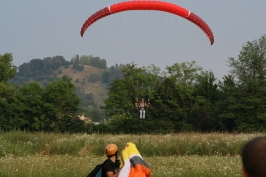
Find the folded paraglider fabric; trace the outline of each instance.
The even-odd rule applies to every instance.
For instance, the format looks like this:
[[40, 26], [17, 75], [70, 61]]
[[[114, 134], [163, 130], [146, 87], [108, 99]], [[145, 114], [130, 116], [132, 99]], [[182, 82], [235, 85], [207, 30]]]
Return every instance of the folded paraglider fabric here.
[[150, 177], [151, 175], [151, 171], [149, 165], [144, 161], [137, 148], [136, 149], [136, 145], [130, 142], [128, 143], [127, 143], [125, 148], [122, 152], [122, 156], [123, 166], [120, 172], [118, 177]]

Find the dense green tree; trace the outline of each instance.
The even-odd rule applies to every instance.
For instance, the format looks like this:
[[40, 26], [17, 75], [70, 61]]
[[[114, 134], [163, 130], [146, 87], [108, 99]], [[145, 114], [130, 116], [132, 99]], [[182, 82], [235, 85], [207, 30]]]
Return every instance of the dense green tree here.
[[64, 76], [61, 80], [52, 82], [48, 84], [46, 88], [42, 88], [39, 83], [33, 82], [29, 84], [25, 84], [17, 90], [13, 96], [6, 100], [0, 101], [0, 118], [1, 128], [4, 128], [6, 130], [11, 130], [18, 129], [30, 131], [45, 131], [76, 132], [84, 130], [84, 122], [80, 120], [77, 114], [78, 108], [80, 101], [79, 97], [75, 94], [74, 95], [75, 86], [71, 83], [71, 79]]
[[233, 77], [231, 78], [229, 77], [224, 81], [223, 88], [228, 95], [227, 106], [224, 112], [221, 116], [224, 119], [230, 120], [234, 126], [234, 129], [240, 131], [258, 131], [265, 130], [266, 124], [266, 80], [265, 82], [266, 74], [266, 35], [263, 35], [260, 39], [249, 42], [243, 46], [238, 58], [229, 58], [228, 65], [231, 69], [230, 73]]
[[108, 83], [112, 83], [110, 82], [114, 79], [121, 79], [123, 78], [123, 74], [120, 69], [120, 68], [124, 66], [122, 65], [118, 66], [117, 64], [115, 68], [115, 66], [111, 66], [108, 70], [110, 72], [109, 76]]
[[92, 55], [87, 56], [85, 55], [84, 55], [80, 57], [80, 64], [85, 65], [91, 66], [89, 65], [91, 65], [91, 61], [93, 57]]
[[223, 97], [223, 93], [219, 90], [218, 89], [218, 84], [216, 84], [216, 79], [212, 71], [203, 71], [202, 73], [197, 76], [195, 84], [195, 91], [194, 95], [195, 99], [195, 105], [193, 110], [192, 119], [192, 123], [197, 131], [207, 131], [218, 130], [220, 129], [219, 124], [218, 118], [219, 110], [219, 104]]
[[75, 86], [71, 81], [72, 79], [65, 76], [64, 76], [58, 81], [54, 81], [48, 84], [44, 90], [43, 94], [44, 102], [44, 106], [46, 110], [47, 116], [48, 118], [49, 116], [49, 123], [47, 127], [46, 126], [47, 130], [52, 131], [63, 131], [62, 127], [68, 128], [67, 127], [67, 125], [65, 119], [67, 119], [71, 118], [76, 121], [80, 120], [79, 119], [77, 115], [78, 107], [80, 102], [80, 98], [74, 93], [75, 87]]
[[167, 72], [170, 76], [170, 78], [176, 81], [176, 83], [185, 85], [192, 84], [194, 83], [199, 73], [199, 72], [203, 70], [203, 68], [197, 65], [196, 66], [196, 61], [194, 61], [190, 62], [176, 63], [171, 66], [166, 66]]
[[[177, 109], [177, 113], [173, 114], [176, 127], [176, 131], [190, 131], [194, 129], [193, 126], [193, 116], [194, 112], [197, 107], [197, 99], [195, 96], [196, 89], [195, 86], [194, 86], [198, 77], [200, 72], [202, 71], [202, 67], [198, 66], [195, 61], [193, 61], [191, 62], [176, 63], [171, 66], [167, 66], [166, 68], [169, 75], [169, 79], [174, 83], [175, 83], [175, 88], [176, 96], [172, 98], [174, 99], [176, 103], [178, 108]], [[175, 109], [174, 107], [172, 108], [171, 107], [168, 109]]]
[[31, 77], [32, 75], [31, 69], [29, 64], [27, 63], [23, 63], [23, 64], [19, 66], [19, 70], [17, 74], [19, 75], [17, 76], [24, 77]]
[[219, 105], [219, 109], [220, 111], [218, 115], [218, 120], [220, 128], [220, 130], [227, 131], [231, 131], [235, 130], [236, 125], [235, 124], [234, 113], [232, 112], [228, 109], [228, 105], [231, 105], [234, 101], [235, 100], [233, 96], [234, 94], [235, 96], [237, 92], [236, 83], [234, 79], [233, 75], [229, 74], [230, 75], [225, 75], [223, 78], [223, 80], [219, 81], [218, 85], [224, 96], [222, 100], [220, 101]]
[[7, 53], [3, 55], [0, 55], [0, 101], [12, 95], [15, 90], [14, 84], [13, 86], [9, 81], [12, 78], [16, 75], [17, 68], [12, 64], [13, 59], [12, 54], [8, 53]]
[[[161, 123], [166, 122], [163, 124], [169, 124], [170, 129], [180, 130], [180, 126], [179, 122], [182, 120], [182, 116], [180, 110], [180, 106], [178, 98], [178, 93], [176, 89], [175, 83], [172, 79], [167, 78], [155, 93], [154, 97], [151, 100], [151, 104], [147, 109], [147, 117], [151, 119], [155, 122], [156, 122], [160, 121]], [[174, 128], [173, 126], [174, 123]]]
[[100, 68], [106, 68], [107, 66], [107, 61], [105, 59], [101, 59], [100, 64]]
[[101, 59], [98, 57], [94, 57], [91, 55], [88, 56], [84, 55], [80, 57], [79, 64], [93, 66], [99, 68], [106, 68], [107, 66], [107, 61], [105, 59]]
[[43, 59], [33, 59], [29, 61], [31, 62], [25, 63], [24, 63], [18, 67], [18, 71], [17, 76], [19, 78], [33, 77], [31, 78], [42, 80], [41, 76], [42, 77], [46, 76], [45, 77], [49, 76], [53, 74], [53, 71], [57, 70], [58, 68], [62, 66], [66, 66], [69, 62], [64, 59], [64, 57], [60, 56], [56, 56], [52, 57], [47, 57]]
[[131, 93], [131, 98], [132, 102], [138, 101], [142, 98], [144, 98], [148, 100], [152, 98], [155, 92], [159, 87], [162, 82], [163, 78], [159, 75], [160, 73], [160, 68], [157, 67], [153, 65], [146, 67], [138, 68], [137, 69], [136, 64], [132, 63], [133, 64], [129, 64], [122, 66], [121, 65], [119, 70], [120, 70], [122, 74], [123, 77], [121, 78], [126, 84], [128, 89]]
[[165, 78], [165, 74], [163, 71], [162, 73], [160, 68], [155, 66], [156, 65], [149, 65], [151, 66], [144, 67], [142, 73], [141, 72], [141, 77], [143, 77], [141, 85], [141, 88], [144, 89], [145, 97], [149, 98], [148, 99], [148, 100], [153, 99], [153, 97], [156, 92], [159, 88], [163, 82]]
[[91, 64], [93, 66], [99, 68], [106, 68], [106, 60], [105, 59], [101, 59], [98, 57], [94, 57], [93, 59], [92, 57]]
[[216, 81], [216, 79], [212, 71], [206, 71], [202, 72], [197, 76], [195, 84], [194, 84], [196, 88], [196, 94], [202, 96], [206, 99], [212, 103], [213, 103], [218, 100], [217, 95], [218, 97], [217, 93], [218, 89], [217, 91], [218, 86], [215, 81]]
[[80, 71], [82, 71], [84, 68], [83, 64], [80, 63], [80, 60], [79, 55], [76, 55], [76, 56], [72, 58], [71, 62], [73, 63], [73, 67], [72, 65], [73, 69]]
[[109, 83], [110, 71], [109, 73], [106, 69], [105, 72], [104, 70], [101, 77], [101, 81], [104, 83]]
[[46, 114], [43, 108], [44, 103], [43, 101], [42, 94], [43, 90], [39, 83], [35, 83], [37, 82], [33, 82], [29, 84], [25, 84], [20, 88], [18, 90], [12, 98], [11, 102], [10, 100], [10, 105], [15, 108], [17, 105], [16, 109], [21, 108], [18, 110], [14, 110], [14, 115], [12, 118], [16, 117], [24, 120], [24, 125], [20, 125], [20, 129], [33, 131], [38, 130], [36, 131], [45, 130], [43, 129], [45, 126], [46, 122]]
[[[131, 90], [128, 90], [128, 88], [127, 83], [123, 80], [118, 79], [114, 79], [110, 85], [109, 89], [108, 90], [108, 98], [104, 101], [105, 105], [102, 107], [105, 111], [107, 116], [111, 117], [111, 116], [119, 114], [123, 114], [126, 112], [127, 112], [132, 109], [134, 101], [134, 95], [132, 95]], [[132, 101], [133, 98], [133, 103]]]
[[23, 112], [25, 108], [25, 107], [22, 103], [15, 99], [9, 98], [10, 99], [0, 101], [0, 125], [1, 129], [8, 130], [21, 130], [27, 124], [27, 120], [23, 119]]

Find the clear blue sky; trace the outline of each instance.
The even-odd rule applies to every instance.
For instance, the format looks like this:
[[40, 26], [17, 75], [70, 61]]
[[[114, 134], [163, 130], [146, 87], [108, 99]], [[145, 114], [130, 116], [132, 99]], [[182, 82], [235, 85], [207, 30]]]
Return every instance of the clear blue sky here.
[[102, 8], [121, 1], [117, 0], [81, 0], [77, 1], [71, 0], [26, 0], [22, 1], [14, 0], [1, 0], [0, 5], [1, 9], [0, 14], [0, 54], [9, 53], [13, 53], [13, 63], [18, 66], [35, 58], [41, 59], [58, 55], [64, 56], [69, 62], [74, 55], [89, 55], [98, 56], [107, 60], [109, 66], [119, 63], [129, 63], [133, 62], [140, 66], [154, 64], [163, 69], [168, 65], [178, 62], [182, 62], [196, 60], [198, 65], [202, 66], [206, 70], [212, 70], [217, 78], [221, 79], [223, 75], [227, 74], [229, 70], [226, 60], [230, 57], [237, 57], [243, 45], [248, 41], [259, 39], [261, 35], [266, 34], [266, 25], [265, 21], [266, 13], [266, 1], [260, 0], [253, 1], [249, 0], [234, 1], [230, 0], [217, 1], [211, 0], [192, 1], [182, 0], [167, 0], [190, 10], [199, 16], [209, 25], [213, 32], [215, 37], [214, 45], [210, 46], [208, 39], [202, 31], [194, 25], [179, 17], [170, 14], [159, 12], [126, 12], [114, 15], [99, 21], [93, 25], [86, 32], [83, 38], [80, 35], [80, 29], [85, 20], [93, 13]]

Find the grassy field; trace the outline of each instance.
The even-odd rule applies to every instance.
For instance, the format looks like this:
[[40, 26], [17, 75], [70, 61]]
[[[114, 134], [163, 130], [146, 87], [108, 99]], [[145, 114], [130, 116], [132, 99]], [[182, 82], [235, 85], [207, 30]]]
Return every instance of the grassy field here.
[[[89, 156], [85, 157], [67, 156], [69, 155], [61, 156], [44, 156], [34, 155], [36, 156], [15, 157], [9, 156], [0, 158], [0, 176], [6, 176], [13, 177], [17, 176], [24, 177], [72, 177], [85, 177], [96, 164], [101, 162], [106, 158], [102, 156], [101, 157]], [[186, 177], [196, 177], [194, 176], [202, 177], [206, 176], [213, 177], [220, 177], [224, 176], [233, 177], [241, 176], [241, 162], [239, 156], [171, 156], [167, 157], [143, 157], [151, 166], [153, 177], [175, 177], [179, 176]]]
[[10, 132], [6, 133], [0, 133], [0, 177], [5, 176], [20, 176], [24, 177], [46, 176], [57, 177], [61, 176], [78, 177], [86, 176], [91, 169], [97, 164], [101, 163], [105, 158], [103, 154], [103, 149], [107, 143], [116, 143], [120, 149], [129, 141], [136, 144], [143, 157], [151, 166], [153, 177], [170, 177], [181, 176], [190, 177], [199, 176], [203, 177], [220, 176], [241, 176], [241, 161], [240, 154], [243, 144], [252, 138], [258, 136], [266, 134], [222, 134], [214, 133], [210, 134], [188, 133], [161, 135], [105, 135], [95, 134], [91, 135], [83, 134], [76, 134], [72, 135], [68, 134], [29, 133], [19, 132]]

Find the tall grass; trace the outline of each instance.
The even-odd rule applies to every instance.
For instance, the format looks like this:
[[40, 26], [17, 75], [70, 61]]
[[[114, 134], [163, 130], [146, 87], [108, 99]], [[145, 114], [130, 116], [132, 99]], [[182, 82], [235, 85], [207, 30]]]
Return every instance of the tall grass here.
[[132, 142], [136, 144], [142, 155], [147, 157], [158, 156], [169, 156], [192, 155], [206, 156], [207, 155], [223, 155], [221, 156], [230, 155], [239, 155], [243, 144], [255, 136], [264, 135], [266, 134], [230, 134], [226, 133], [222, 134], [214, 133], [210, 134], [188, 133], [161, 135], [113, 135], [109, 134], [105, 135], [101, 134], [94, 134], [90, 135], [86, 134], [66, 134], [44, 133], [27, 133], [19, 131], [0, 133], [0, 157], [3, 157], [11, 155], [17, 157], [21, 157], [31, 155], [57, 155], [86, 156], [94, 155], [95, 156], [101, 156], [103, 153], [103, 148], [109, 143], [114, 143], [118, 145], [119, 149], [122, 149], [127, 142]]
[[249, 140], [257, 136], [266, 135], [257, 133], [251, 134], [243, 134], [213, 133], [209, 134], [191, 133], [186, 133], [162, 135], [133, 135], [89, 134], [67, 134], [45, 133], [28, 133], [20, 131], [4, 132], [0, 133], [0, 177], [9, 176], [33, 177], [37, 176], [42, 177], [42, 176], [57, 177], [59, 176], [72, 177], [86, 176], [92, 169], [95, 165], [100, 163], [106, 158], [103, 153], [104, 147], [110, 143], [116, 143], [121, 150], [127, 142], [132, 142], [136, 144], [141, 154], [151, 167], [153, 177], [175, 177], [179, 176], [186, 177], [211, 177], [213, 176], [220, 177], [224, 176], [233, 177], [241, 176], [241, 165], [240, 154], [243, 144]]
[[[64, 155], [58, 156], [41, 156], [37, 155], [35, 156], [15, 157], [9, 156], [0, 158], [0, 177], [4, 176], [13, 177], [17, 176], [22, 177], [63, 177], [85, 177], [92, 169], [95, 165], [103, 161], [106, 157], [102, 156], [98, 157], [99, 156], [76, 157]], [[241, 177], [241, 164], [239, 156], [170, 156], [168, 157], [145, 157], [144, 160], [150, 165], [152, 172], [152, 177], [200, 177]]]

